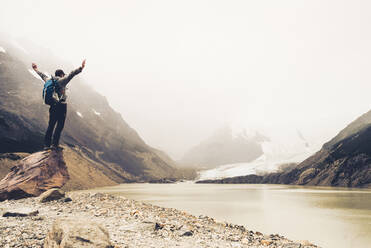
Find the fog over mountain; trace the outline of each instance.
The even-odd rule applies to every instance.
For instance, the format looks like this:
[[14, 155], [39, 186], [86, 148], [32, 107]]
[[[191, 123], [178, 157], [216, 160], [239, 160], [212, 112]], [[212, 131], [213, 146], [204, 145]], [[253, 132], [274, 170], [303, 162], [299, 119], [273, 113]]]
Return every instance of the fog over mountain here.
[[257, 132], [248, 134], [246, 130], [233, 134], [232, 129], [228, 126], [224, 127], [219, 129], [210, 137], [185, 153], [184, 157], [178, 162], [184, 165], [196, 166], [199, 169], [214, 168], [222, 165], [246, 162], [250, 162], [263, 155], [262, 143], [270, 140], [266, 137]]
[[[67, 184], [68, 189], [79, 189], [111, 185], [125, 182], [158, 180], [164, 178], [183, 178], [183, 172], [177, 169], [174, 162], [162, 151], [152, 148], [145, 143], [134, 129], [127, 124], [120, 114], [112, 109], [105, 98], [91, 88], [86, 81], [78, 77], [68, 84], [68, 102], [67, 121], [61, 139], [64, 149], [63, 156], [66, 162], [71, 177]], [[48, 121], [48, 106], [43, 103], [42, 96], [43, 81], [33, 70], [28, 68], [31, 62], [31, 58], [37, 58], [40, 64], [46, 64], [43, 71], [50, 72], [59, 64], [63, 62], [42, 48], [24, 42], [22, 48], [15, 46], [5, 38], [0, 36], [1, 49], [0, 58], [0, 160], [1, 168], [0, 173], [0, 178], [4, 177], [14, 165], [14, 161], [24, 157], [24, 153], [31, 153], [42, 150], [44, 134]]]
[[[300, 130], [300, 134], [289, 136], [285, 142], [295, 142], [299, 135], [305, 138], [309, 144], [321, 144], [335, 136], [344, 126], [370, 109], [369, 95], [371, 91], [371, 48], [370, 44], [371, 38], [371, 2], [366, 0], [324, 0], [307, 1], [303, 0], [227, 1], [222, 0], [208, 1], [204, 0], [176, 1], [167, 0], [151, 1], [59, 1], [53, 0], [17, 1], [5, 0], [0, 2], [0, 32], [22, 50], [22, 39], [43, 46], [65, 61], [61, 68], [70, 64], [78, 65], [83, 58], [87, 58], [87, 66], [81, 77], [107, 98], [109, 103], [148, 144], [166, 151], [175, 159], [183, 158], [184, 153], [210, 136], [221, 126], [228, 124], [237, 130], [245, 128], [275, 136]], [[45, 68], [44, 61], [34, 61]]]

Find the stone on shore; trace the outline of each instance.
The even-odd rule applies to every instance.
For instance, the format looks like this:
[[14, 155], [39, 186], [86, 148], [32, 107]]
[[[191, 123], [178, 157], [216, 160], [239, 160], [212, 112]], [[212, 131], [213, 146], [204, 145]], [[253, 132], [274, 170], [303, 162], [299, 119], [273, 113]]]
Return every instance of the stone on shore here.
[[66, 165], [63, 158], [63, 152], [52, 150], [50, 151], [44, 151], [35, 153], [21, 160], [18, 165], [14, 166], [9, 174], [4, 177], [0, 182], [0, 201], [25, 198], [27, 197], [38, 196], [45, 191], [52, 188], [60, 188], [69, 180], [69, 176]]
[[65, 192], [60, 189], [56, 188], [55, 188], [48, 190], [40, 195], [40, 202], [42, 203], [61, 199], [65, 197]]
[[184, 232], [181, 236], [192, 236], [193, 235], [193, 231], [188, 231]]
[[284, 243], [283, 248], [301, 248], [301, 244], [299, 243], [287, 243], [289, 244], [285, 244]]
[[82, 248], [86, 247], [105, 248], [111, 248], [115, 247], [111, 244], [107, 230], [101, 226], [95, 223], [84, 220], [61, 219], [57, 219], [53, 224], [52, 228], [47, 235], [44, 244], [44, 248]]
[[261, 240], [261, 244], [266, 246], [270, 246], [268, 245], [272, 244], [272, 240]]
[[26, 208], [21, 208], [23, 209], [19, 209], [7, 210], [3, 212], [2, 212], [1, 216], [4, 217], [20, 217], [35, 216], [39, 214], [39, 211], [37, 210]]

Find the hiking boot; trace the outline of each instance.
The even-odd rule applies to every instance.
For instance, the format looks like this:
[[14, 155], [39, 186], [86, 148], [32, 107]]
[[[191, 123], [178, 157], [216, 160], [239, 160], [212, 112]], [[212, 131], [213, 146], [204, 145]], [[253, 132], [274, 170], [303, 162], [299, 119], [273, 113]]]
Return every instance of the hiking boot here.
[[50, 150], [52, 148], [49, 146], [44, 146], [43, 149], [45, 151]]
[[58, 145], [52, 145], [51, 148], [53, 150], [62, 151], [64, 148]]

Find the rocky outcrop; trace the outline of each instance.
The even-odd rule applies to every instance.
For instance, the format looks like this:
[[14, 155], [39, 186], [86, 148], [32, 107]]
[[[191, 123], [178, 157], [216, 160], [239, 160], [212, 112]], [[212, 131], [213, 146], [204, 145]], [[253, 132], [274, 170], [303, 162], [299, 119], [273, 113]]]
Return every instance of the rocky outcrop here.
[[106, 229], [96, 223], [85, 220], [78, 220], [74, 219], [59, 219], [54, 222], [52, 228], [49, 232], [44, 242], [44, 248], [81, 248], [86, 247], [107, 248], [111, 248], [115, 247], [110, 243], [109, 235]]
[[18, 164], [20, 160], [31, 154], [28, 153], [4, 153], [0, 154], [0, 180], [6, 176], [10, 171], [10, 169]]
[[35, 153], [21, 160], [18, 165], [11, 168], [11, 172], [0, 181], [0, 201], [8, 199], [18, 199], [33, 196], [38, 196], [45, 191], [52, 188], [60, 188], [69, 180], [69, 176], [66, 165], [63, 158], [63, 151], [49, 150], [51, 151], [44, 151]]

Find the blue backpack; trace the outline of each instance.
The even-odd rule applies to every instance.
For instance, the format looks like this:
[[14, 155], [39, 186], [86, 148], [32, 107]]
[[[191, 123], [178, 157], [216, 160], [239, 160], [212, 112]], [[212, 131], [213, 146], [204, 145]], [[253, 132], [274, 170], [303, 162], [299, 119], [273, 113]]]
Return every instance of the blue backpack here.
[[58, 85], [57, 81], [52, 78], [48, 80], [47, 80], [44, 85], [42, 96], [44, 100], [44, 103], [48, 105], [52, 105], [58, 102], [58, 96], [56, 91], [58, 87]]

